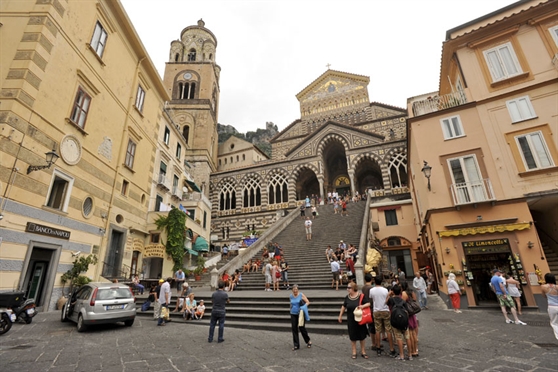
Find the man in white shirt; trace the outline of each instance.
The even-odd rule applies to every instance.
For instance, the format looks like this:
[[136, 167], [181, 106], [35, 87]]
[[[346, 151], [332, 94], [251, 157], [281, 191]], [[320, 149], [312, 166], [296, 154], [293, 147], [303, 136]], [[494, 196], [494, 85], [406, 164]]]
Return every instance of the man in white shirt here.
[[330, 264], [333, 278], [332, 279], [332, 287], [331, 285], [332, 289], [335, 283], [336, 290], [338, 290], [339, 280], [340, 275], [341, 273], [341, 269], [336, 257], [334, 255], [334, 257]]
[[425, 281], [421, 276], [419, 271], [418, 270], [415, 274], [415, 278], [413, 280], [413, 287], [417, 290], [419, 303], [422, 309], [428, 309], [427, 304], [427, 297], [426, 290], [427, 286]]
[[310, 219], [310, 217], [306, 217], [306, 219], [304, 223], [305, 225], [306, 235], [306, 239], [307, 241], [311, 240], [312, 236], [312, 230], [311, 225], [312, 227], [312, 222]]
[[265, 282], [265, 291], [271, 291], [270, 286], [272, 282], [272, 278], [271, 274], [272, 266], [270, 262], [268, 261], [264, 268]]
[[392, 329], [390, 321], [390, 311], [386, 301], [389, 291], [382, 286], [382, 282], [381, 275], [377, 275], [375, 278], [375, 286], [369, 290], [369, 297], [373, 304], [373, 316], [376, 333], [376, 343], [378, 356], [381, 356], [381, 335], [384, 331], [387, 335], [390, 348], [390, 356], [395, 356], [395, 352], [393, 344], [392, 333]]
[[[167, 278], [166, 282], [161, 285], [161, 287], [158, 300], [161, 307], [166, 307], [168, 313], [168, 308], [170, 304], [171, 294], [171, 288], [170, 283], [172, 282], [172, 278], [170, 277], [168, 278]], [[158, 326], [164, 326], [165, 322], [162, 316], [160, 316], [158, 320]]]

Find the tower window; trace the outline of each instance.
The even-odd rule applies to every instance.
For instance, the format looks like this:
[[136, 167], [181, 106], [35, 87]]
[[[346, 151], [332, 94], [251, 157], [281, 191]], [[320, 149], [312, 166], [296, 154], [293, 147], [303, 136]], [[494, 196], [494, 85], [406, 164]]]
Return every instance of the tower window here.
[[183, 129], [183, 136], [186, 142], [186, 144], [188, 144], [188, 140], [190, 127], [187, 125], [185, 125]]
[[175, 62], [178, 62], [179, 60], [179, 53], [176, 53], [175, 56]]
[[191, 49], [188, 54], [188, 59], [189, 63], [191, 61], [196, 61], [196, 53], [195, 49]]
[[178, 99], [194, 99], [195, 97], [196, 83], [194, 82], [188, 83], [190, 82], [186, 82], [184, 83], [182, 82], [178, 84]]

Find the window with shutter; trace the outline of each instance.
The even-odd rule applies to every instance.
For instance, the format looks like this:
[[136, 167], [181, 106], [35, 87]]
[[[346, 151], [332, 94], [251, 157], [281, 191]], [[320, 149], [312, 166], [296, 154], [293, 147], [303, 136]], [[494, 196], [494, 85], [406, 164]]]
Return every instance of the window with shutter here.
[[483, 52], [491, 74], [492, 78], [494, 82], [502, 80], [521, 74], [522, 72], [521, 68], [514, 51], [511, 43], [509, 42], [487, 50]]

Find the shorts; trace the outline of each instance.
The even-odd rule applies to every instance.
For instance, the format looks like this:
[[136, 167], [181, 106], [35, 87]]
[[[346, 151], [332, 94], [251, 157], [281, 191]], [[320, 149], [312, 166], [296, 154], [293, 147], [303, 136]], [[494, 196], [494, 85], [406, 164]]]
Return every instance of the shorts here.
[[265, 274], [265, 283], [267, 284], [271, 284], [272, 282], [272, 278], [270, 274]]
[[339, 274], [340, 276], [339, 272], [332, 272], [334, 282], [335, 281], [339, 281]]
[[312, 212], [312, 214], [315, 218], [316, 215], [316, 212]]
[[515, 305], [514, 301], [512, 297], [508, 295], [504, 298], [504, 295], [497, 295], [497, 298], [501, 307], [507, 307], [515, 309]]
[[312, 230], [311, 227], [306, 227], [306, 234], [312, 234]]
[[393, 327], [393, 331], [396, 340], [408, 340], [409, 338], [409, 332], [408, 330], [404, 330], [404, 331], [394, 328]]
[[345, 212], [346, 210], [346, 208], [342, 208], [342, 211]]
[[390, 332], [392, 331], [392, 327], [390, 321], [390, 312], [388, 311], [375, 311], [377, 312], [373, 312], [374, 326], [375, 324], [376, 333], [386, 332]]

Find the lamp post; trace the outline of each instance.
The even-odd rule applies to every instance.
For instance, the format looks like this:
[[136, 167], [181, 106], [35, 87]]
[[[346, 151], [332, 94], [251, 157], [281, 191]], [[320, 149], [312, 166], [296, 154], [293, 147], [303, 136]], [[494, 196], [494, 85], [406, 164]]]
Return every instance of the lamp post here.
[[428, 181], [428, 190], [431, 191], [431, 187], [430, 180], [432, 167], [428, 165], [427, 161], [423, 161], [424, 163], [424, 165], [422, 169], [421, 170], [424, 174]]
[[56, 152], [55, 149], [53, 149], [45, 154], [47, 164], [45, 165], [30, 165], [27, 170], [27, 174], [31, 173], [31, 172], [44, 169], [48, 169], [49, 168], [58, 160], [59, 156]]

